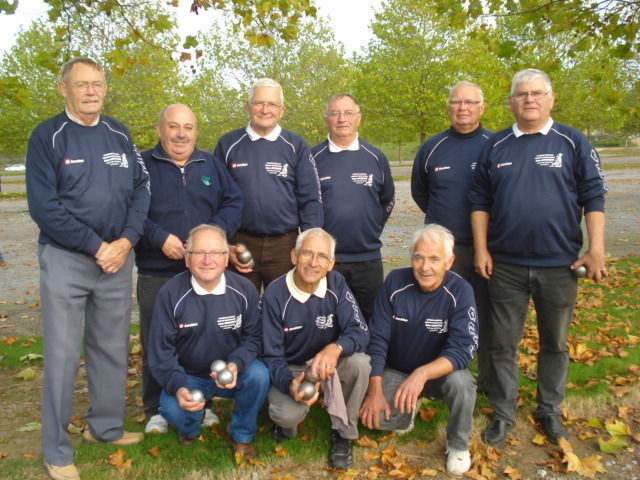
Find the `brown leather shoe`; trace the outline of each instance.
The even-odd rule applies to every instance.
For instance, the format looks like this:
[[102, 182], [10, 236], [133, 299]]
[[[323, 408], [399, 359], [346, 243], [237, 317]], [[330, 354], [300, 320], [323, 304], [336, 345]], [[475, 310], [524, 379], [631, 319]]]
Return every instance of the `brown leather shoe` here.
[[197, 437], [190, 438], [182, 435], [179, 435], [179, 439], [178, 440], [179, 444], [183, 446], [187, 446], [193, 444], [195, 441]]
[[82, 432], [83, 441], [86, 443], [105, 443], [114, 445], [119, 446], [126, 446], [138, 443], [143, 440], [144, 436], [142, 433], [136, 432], [131, 432], [123, 431], [123, 435], [120, 439], [112, 441], [103, 441], [99, 440], [92, 435], [88, 428]]
[[80, 480], [80, 476], [78, 471], [74, 464], [70, 464], [65, 466], [57, 466], [49, 464], [45, 460], [44, 464], [44, 468], [48, 477], [54, 480]]
[[234, 454], [240, 453], [246, 458], [255, 458], [256, 454], [254, 449], [251, 443], [242, 443], [231, 440], [232, 446], [233, 446]]

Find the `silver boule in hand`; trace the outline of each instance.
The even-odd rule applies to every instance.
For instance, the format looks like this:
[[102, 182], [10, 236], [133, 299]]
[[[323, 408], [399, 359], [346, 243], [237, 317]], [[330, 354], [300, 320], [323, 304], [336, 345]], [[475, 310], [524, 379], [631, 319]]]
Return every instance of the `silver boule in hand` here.
[[305, 373], [304, 380], [311, 383], [316, 383], [320, 381], [320, 378], [312, 372], [311, 367], [307, 367], [305, 371]]
[[580, 266], [573, 270], [574, 275], [578, 278], [585, 278], [587, 274], [587, 270], [585, 266], [584, 265], [580, 265]]
[[301, 382], [301, 383], [298, 390], [299, 392], [303, 392], [303, 396], [302, 399], [304, 400], [308, 400], [312, 398], [313, 398], [316, 393], [315, 385], [312, 383], [308, 381], [305, 380]]
[[190, 393], [194, 402], [205, 402], [205, 398], [203, 392], [197, 389], [195, 389], [190, 391]]
[[227, 363], [223, 360], [216, 360], [214, 361], [213, 361], [210, 368], [212, 373], [218, 373], [223, 370], [227, 368]]
[[236, 254], [239, 262], [244, 265], [248, 263], [252, 260], [252, 256], [250, 251], [249, 251], [245, 245], [240, 243], [236, 245], [236, 248], [243, 248], [244, 250]]
[[225, 386], [233, 382], [234, 378], [234, 374], [226, 368], [217, 373], [217, 381], [221, 386]]

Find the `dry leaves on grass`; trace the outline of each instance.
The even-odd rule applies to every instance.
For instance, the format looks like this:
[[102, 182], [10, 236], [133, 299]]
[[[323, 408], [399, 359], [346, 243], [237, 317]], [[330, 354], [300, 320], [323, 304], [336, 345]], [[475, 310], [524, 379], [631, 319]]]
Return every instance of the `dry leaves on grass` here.
[[105, 462], [113, 467], [118, 470], [125, 470], [130, 468], [134, 459], [126, 459], [126, 453], [122, 450], [118, 448], [117, 452], [109, 456], [108, 460], [105, 460]]

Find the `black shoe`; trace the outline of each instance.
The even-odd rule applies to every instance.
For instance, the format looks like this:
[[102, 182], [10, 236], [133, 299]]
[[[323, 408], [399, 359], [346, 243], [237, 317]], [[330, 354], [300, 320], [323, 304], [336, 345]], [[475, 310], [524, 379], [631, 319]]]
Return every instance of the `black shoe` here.
[[353, 461], [352, 454], [352, 444], [351, 440], [342, 438], [337, 430], [331, 430], [330, 444], [329, 465], [332, 469], [345, 470], [352, 466]]
[[538, 425], [546, 436], [549, 442], [554, 445], [558, 445], [558, 438], [562, 437], [566, 439], [567, 437], [567, 433], [557, 415], [547, 415], [545, 416], [535, 417], [536, 421]]
[[505, 439], [507, 433], [512, 430], [513, 426], [502, 420], [494, 418], [489, 425], [482, 434], [482, 438], [485, 443], [492, 446], [497, 446], [503, 443]]
[[275, 424], [274, 424], [272, 428], [271, 429], [271, 434], [274, 441], [278, 444], [279, 444], [288, 439], [288, 438], [284, 433], [283, 428]]

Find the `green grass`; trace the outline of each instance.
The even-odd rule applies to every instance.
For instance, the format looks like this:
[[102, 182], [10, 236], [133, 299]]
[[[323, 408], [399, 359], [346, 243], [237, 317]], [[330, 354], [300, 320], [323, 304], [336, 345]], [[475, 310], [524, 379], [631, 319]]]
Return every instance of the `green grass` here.
[[[74, 434], [76, 461], [84, 478], [100, 480], [117, 478], [136, 479], [164, 479], [251, 478], [251, 472], [259, 472], [260, 478], [268, 478], [270, 469], [283, 468], [297, 478], [332, 477], [329, 473], [322, 470], [328, 451], [329, 421], [325, 411], [314, 405], [299, 432], [299, 437], [282, 443], [288, 458], [283, 459], [275, 454], [275, 444], [269, 434], [270, 423], [264, 406], [259, 419], [260, 430], [253, 441], [260, 461], [268, 467], [249, 466], [241, 470], [236, 466], [229, 446], [224, 439], [203, 428], [203, 441], [188, 447], [178, 447], [175, 429], [164, 435], [147, 435], [141, 444], [124, 448], [128, 459], [134, 459], [131, 468], [120, 473], [104, 462], [118, 449], [112, 446], [82, 444]], [[614, 397], [610, 387], [615, 387], [617, 378], [628, 378], [636, 383], [638, 374], [630, 371], [631, 365], [640, 365], [640, 342], [635, 343], [634, 337], [640, 337], [640, 256], [631, 256], [608, 262], [609, 276], [601, 285], [581, 279], [573, 326], [570, 330], [570, 345], [584, 344], [594, 352], [600, 352], [599, 357], [592, 365], [576, 361], [569, 363], [568, 384], [578, 386], [567, 390], [567, 404], [587, 398], [596, 406]], [[444, 403], [424, 400], [423, 405], [435, 407], [438, 413], [428, 422], [417, 419], [414, 431], [391, 441], [400, 446], [420, 441], [428, 443], [442, 438], [448, 415]], [[41, 339], [35, 336], [36, 343], [20, 338], [10, 346], [6, 345], [6, 337], [0, 337], [0, 372], [14, 376], [24, 365], [19, 359], [27, 353], [41, 353]], [[41, 457], [30, 458], [13, 456], [0, 460], [1, 478], [9, 479], [41, 478]], [[521, 413], [534, 409], [535, 380], [521, 376], [520, 391], [523, 403]], [[128, 402], [137, 413], [126, 418], [125, 428], [142, 432], [143, 426], [132, 419], [142, 411], [134, 403], [140, 392], [139, 385], [128, 393], [133, 397]], [[215, 409], [223, 422], [216, 430], [223, 433], [229, 418], [231, 401], [216, 402]], [[375, 440], [387, 434], [362, 428], [360, 434]], [[317, 469], [296, 474], [295, 469], [303, 469], [312, 462], [321, 466]], [[479, 394], [476, 408], [489, 406], [486, 396]], [[159, 458], [154, 457], [146, 451], [158, 446]], [[589, 388], [582, 388], [594, 378], [599, 381]], [[532, 327], [535, 319], [531, 313], [527, 324]], [[602, 356], [602, 352], [611, 352], [614, 356]], [[137, 333], [138, 327], [134, 323], [132, 333]], [[475, 361], [469, 369], [475, 372]], [[527, 330], [533, 337], [535, 329]], [[522, 355], [528, 355], [527, 350], [521, 350]], [[34, 395], [38, 395], [34, 382]], [[39, 451], [35, 445], [31, 450]]]
[[26, 198], [26, 192], [15, 192], [11, 193], [0, 193], [0, 199], [19, 198]]

